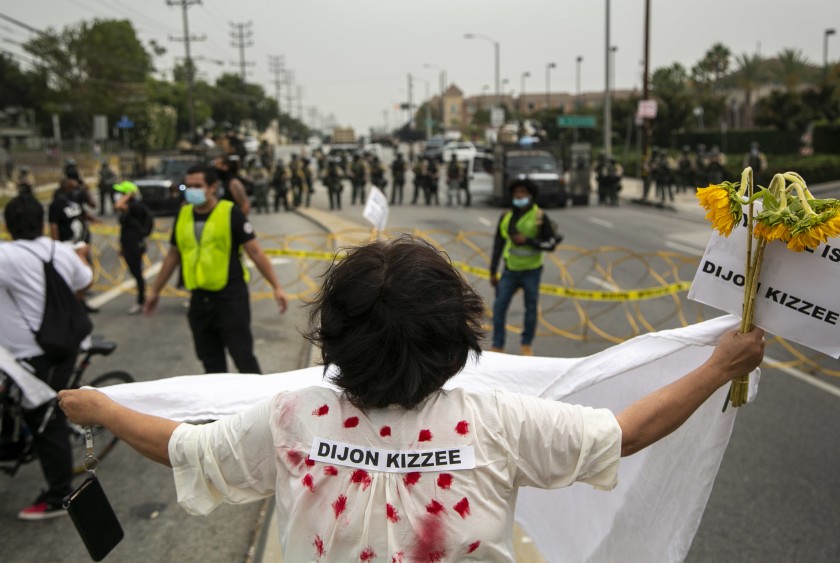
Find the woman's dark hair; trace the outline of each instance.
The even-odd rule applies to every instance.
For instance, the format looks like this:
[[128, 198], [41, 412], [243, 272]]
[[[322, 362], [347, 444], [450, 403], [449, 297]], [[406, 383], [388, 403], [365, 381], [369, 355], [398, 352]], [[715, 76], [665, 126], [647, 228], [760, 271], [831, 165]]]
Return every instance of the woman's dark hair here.
[[13, 239], [18, 240], [33, 240], [43, 234], [44, 220], [44, 210], [42, 205], [36, 198], [31, 195], [24, 195], [13, 198], [6, 206], [4, 212], [4, 219], [8, 230]]
[[406, 408], [414, 408], [464, 367], [470, 352], [481, 353], [479, 342], [483, 335], [484, 303], [451, 264], [447, 256], [422, 239], [404, 235], [387, 241], [376, 241], [350, 249], [343, 258], [336, 258], [324, 277], [322, 288], [309, 306], [311, 328], [305, 337], [321, 347], [325, 372], [331, 364], [339, 369], [331, 381], [346, 392], [351, 403], [362, 409], [399, 405]]

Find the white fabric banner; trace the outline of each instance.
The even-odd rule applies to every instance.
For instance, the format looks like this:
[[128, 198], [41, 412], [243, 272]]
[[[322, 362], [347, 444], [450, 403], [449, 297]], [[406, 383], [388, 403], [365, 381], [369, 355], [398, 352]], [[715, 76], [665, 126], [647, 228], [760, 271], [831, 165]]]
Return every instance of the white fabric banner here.
[[22, 392], [22, 406], [27, 409], [33, 409], [45, 403], [55, 397], [56, 394], [51, 387], [26, 370], [5, 347], [0, 346], [0, 370], [8, 375], [20, 388]]
[[[616, 562], [639, 561], [683, 561], [698, 527], [733, 426], [738, 408], [720, 412], [727, 392], [723, 387], [676, 432], [645, 450], [621, 461], [618, 487], [607, 493], [582, 484], [550, 491], [527, 488], [520, 491], [516, 518], [549, 561], [575, 561]], [[676, 379], [708, 358], [721, 335], [738, 327], [738, 319], [726, 316], [687, 327], [643, 335], [588, 357], [571, 359], [516, 356], [486, 352], [450, 381], [447, 386], [489, 391], [500, 388], [541, 397], [620, 411], [630, 403]], [[268, 376], [229, 374], [178, 377], [157, 381], [119, 385], [103, 389], [112, 399], [137, 410], [183, 421], [208, 420], [236, 412], [266, 399], [279, 391], [325, 384], [320, 366]]]
[[[802, 252], [793, 252], [780, 242], [770, 242], [766, 248], [755, 304], [754, 324], [773, 334], [798, 343], [836, 358], [840, 357], [840, 295], [834, 285], [840, 271], [840, 248], [824, 244], [815, 249]], [[688, 294], [689, 298], [729, 313], [741, 316], [744, 297], [744, 283], [747, 228], [741, 224], [727, 238], [714, 233], [711, 237]]]

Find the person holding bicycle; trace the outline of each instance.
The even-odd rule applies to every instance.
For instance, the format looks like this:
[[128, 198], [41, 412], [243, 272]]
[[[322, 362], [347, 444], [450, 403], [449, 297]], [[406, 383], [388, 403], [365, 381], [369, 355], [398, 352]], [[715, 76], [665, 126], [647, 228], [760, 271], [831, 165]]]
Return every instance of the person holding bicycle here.
[[[44, 237], [44, 209], [32, 195], [15, 197], [7, 205], [4, 212], [5, 223], [13, 242], [0, 242], [0, 314], [3, 320], [0, 324], [0, 346], [4, 347], [26, 368], [57, 391], [65, 388], [74, 368], [75, 355], [59, 358], [47, 356], [37, 343], [30, 327], [40, 327], [45, 307], [45, 282], [43, 262], [52, 258], [55, 268], [73, 290], [78, 292], [87, 288], [92, 283], [92, 272], [87, 260], [88, 246], [78, 248]], [[66, 514], [62, 506], [62, 498], [72, 491], [73, 462], [66, 418], [59, 409], [54, 409], [48, 421], [43, 422], [50, 409], [47, 403], [33, 410], [24, 411], [24, 420], [33, 433], [33, 449], [39, 459], [48, 488], [38, 496], [33, 503], [18, 513], [19, 519], [32, 521], [48, 519]]]

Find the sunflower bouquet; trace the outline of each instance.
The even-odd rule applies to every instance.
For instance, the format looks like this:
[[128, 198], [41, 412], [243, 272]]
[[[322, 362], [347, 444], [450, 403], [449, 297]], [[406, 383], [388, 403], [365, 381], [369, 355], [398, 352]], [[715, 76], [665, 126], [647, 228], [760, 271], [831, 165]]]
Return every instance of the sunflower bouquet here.
[[[775, 175], [766, 189], [760, 186], [755, 190], [753, 171], [748, 166], [742, 173], [740, 182], [725, 182], [698, 189], [696, 194], [701, 206], [707, 210], [706, 218], [722, 236], [728, 237], [737, 225], [746, 219], [747, 237], [744, 294], [740, 331], [747, 332], [753, 329], [754, 306], [765, 249], [768, 242], [779, 241], [786, 244], [788, 249], [797, 252], [816, 247], [833, 237], [840, 235], [840, 201], [833, 199], [817, 199], [810, 192], [804, 179], [797, 172], [787, 172]], [[743, 405], [747, 399], [749, 375], [736, 377], [732, 382], [724, 409], [730, 402], [734, 408]], [[754, 203], [761, 200], [761, 210], [754, 213]]]

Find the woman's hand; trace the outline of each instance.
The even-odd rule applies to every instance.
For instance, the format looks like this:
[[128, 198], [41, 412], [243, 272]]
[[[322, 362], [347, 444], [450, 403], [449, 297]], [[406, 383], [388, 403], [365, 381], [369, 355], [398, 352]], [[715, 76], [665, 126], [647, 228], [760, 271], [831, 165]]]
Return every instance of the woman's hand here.
[[63, 390], [58, 393], [58, 404], [71, 422], [84, 426], [101, 425], [102, 416], [109, 406], [114, 403], [111, 399], [99, 391], [91, 389], [73, 389], [71, 390]]

